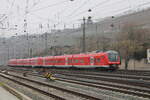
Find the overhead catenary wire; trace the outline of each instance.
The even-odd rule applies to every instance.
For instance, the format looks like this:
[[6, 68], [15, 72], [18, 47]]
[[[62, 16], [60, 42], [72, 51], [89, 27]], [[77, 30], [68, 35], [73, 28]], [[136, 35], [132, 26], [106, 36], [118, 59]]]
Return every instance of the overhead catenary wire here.
[[[87, 13], [89, 8], [92, 9], [96, 8], [98, 5], [102, 5], [106, 3], [109, 3], [107, 2], [111, 0], [105, 0], [101, 2], [91, 7], [90, 7], [87, 9], [78, 13], [73, 14], [73, 15], [67, 17], [77, 16], [81, 14]], [[80, 10], [79, 8], [78, 10]]]
[[[109, 3], [112, 4], [111, 2], [109, 2], [110, 0], [105, 0], [101, 2], [96, 4], [97, 4], [91, 7], [89, 7], [92, 10], [92, 12], [94, 12], [94, 10], [93, 9], [97, 9], [99, 7], [100, 4], [100, 7], [103, 7], [104, 5], [109, 4]], [[74, 16], [78, 17], [79, 16], [83, 15], [83, 14], [88, 13], [88, 9], [87, 10], [82, 11], [78, 13], [71, 16], [72, 18], [76, 18]], [[115, 3], [121, 2], [122, 0], [120, 0], [116, 2]], [[114, 2], [113, 3], [114, 3]]]
[[[95, 9], [99, 7], [101, 8], [104, 9], [103, 6], [110, 3], [111, 2], [107, 2], [111, 0], [105, 0], [107, 1], [103, 1], [91, 7], [88, 8], [92, 9], [92, 12], [94, 12], [93, 8], [94, 9]], [[76, 13], [70, 17], [74, 18], [72, 17], [76, 16], [77, 17], [86, 13], [88, 13], [88, 9], [86, 10], [84, 10], [76, 14]], [[124, 0], [120, 0], [116, 2], [112, 2], [116, 4], [116, 3], [119, 4], [117, 3], [121, 4], [119, 3], [123, 1]], [[132, 3], [128, 2], [130, 6], [131, 9], [131, 4]], [[122, 12], [121, 10], [120, 12]], [[96, 12], [95, 14], [97, 14]], [[112, 6], [112, 3], [111, 4]], [[146, 4], [146, 3], [145, 2], [145, 4]], [[100, 5], [101, 6], [99, 6], [99, 5]], [[121, 9], [122, 9], [122, 8], [121, 7]], [[123, 8], [123, 10], [124, 10], [124, 9]], [[104, 11], [105, 10], [103, 10], [103, 11]]]
[[38, 0], [38, 2], [34, 2], [33, 5], [29, 8], [31, 9], [35, 7], [40, 4], [43, 0]]
[[[5, 14], [5, 16], [1, 17], [0, 22], [1, 22], [7, 18], [8, 18], [8, 17], [11, 13], [12, 7], [14, 6], [15, 0], [12, 1], [14, 2], [12, 2], [8, 11], [8, 14]], [[1, 19], [2, 19], [2, 20], [1, 21]]]
[[[124, 12], [124, 10], [128, 10], [128, 9], [119, 9], [119, 10], [117, 10], [117, 11], [115, 10], [116, 12], [115, 13], [120, 13], [121, 12], [121, 13]], [[95, 9], [98, 8], [99, 6], [95, 6], [96, 8], [92, 8]], [[75, 12], [78, 12], [78, 10], [75, 11]], [[43, 8], [43, 10], [47, 8]], [[101, 6], [103, 6], [103, 4]], [[74, 16], [73, 18], [75, 18]], [[108, 0], [107, 0], [108, 3]], [[108, 12], [109, 13], [110, 11]], [[87, 12], [87, 10], [86, 11]], [[106, 4], [107, 4], [107, 3]], [[146, 4], [146, 3], [145, 3]], [[59, 4], [58, 5], [59, 5]], [[97, 5], [97, 4], [96, 4]], [[57, 5], [56, 5], [57, 6]], [[52, 6], [53, 7], [53, 6]], [[94, 6], [93, 6], [94, 7]], [[42, 7], [41, 7], [42, 8]], [[42, 9], [41, 9], [42, 10]], [[36, 11], [35, 12], [36, 12]], [[107, 12], [106, 12], [107, 13]], [[40, 18], [39, 19], [40, 19]], [[46, 20], [46, 19], [45, 20]]]
[[52, 22], [57, 22], [49, 18], [45, 18], [40, 16], [33, 13], [30, 13], [30, 15], [32, 15], [39, 19], [47, 21], [50, 20]]
[[118, 9], [120, 10], [117, 9], [116, 13], [124, 12], [125, 11], [123, 10], [128, 11], [128, 9]]
[[58, 2], [54, 4], [53, 4], [43, 7], [33, 10], [29, 11], [31, 12], [29, 13], [39, 11], [44, 9], [56, 6], [60, 5], [64, 3], [68, 2], [68, 0], [63, 0], [65, 1]]
[[[129, 7], [123, 7], [125, 8], [117, 9], [112, 9], [107, 12], [101, 12], [103, 13], [97, 12], [92, 15], [95, 15], [97, 13], [104, 14], [102, 15], [107, 15], [110, 14], [109, 17], [110, 16], [114, 16], [114, 15], [123, 13], [132, 9], [129, 9]], [[112, 14], [109, 13], [111, 12], [115, 12]]]
[[[126, 14], [131, 12], [132, 13], [136, 11], [136, 9], [130, 9], [130, 7], [125, 7], [120, 9], [117, 9], [112, 12], [116, 12], [112, 16], [114, 16], [114, 15], [122, 15], [122, 14]], [[148, 4], [148, 3], [150, 4], [150, 2], [147, 2], [147, 3], [142, 3], [142, 4], [137, 5], [137, 7], [141, 7], [144, 6], [145, 4]], [[104, 12], [100, 14], [107, 14], [111, 12]], [[112, 10], [111, 11], [112, 11]], [[132, 11], [132, 12], [131, 11]]]
[[138, 7], [142, 7], [150, 4], [150, 2], [145, 2], [145, 3], [138, 5]]
[[[130, 7], [125, 7], [120, 9], [114, 10], [113, 11], [115, 11], [114, 15], [113, 13], [112, 16], [117, 14], [121, 14], [130, 10], [133, 10], [128, 8]], [[76, 13], [74, 16], [76, 15], [77, 17], [82, 14], [83, 15], [85, 13], [87, 13], [87, 9], [86, 11], [81, 11], [83, 12], [78, 13], [78, 16]], [[150, 3], [150, 2], [145, 2], [147, 3], [140, 4], [137, 6], [143, 6], [147, 4], [148, 3]], [[101, 14], [107, 14], [107, 12], [104, 12]], [[109, 14], [110, 12], [111, 11], [108, 12]], [[96, 14], [99, 12], [95, 13]], [[112, 8], [111, 10], [112, 12]], [[122, 1], [123, 0], [121, 0], [121, 1]], [[119, 2], [120, 2], [120, 1], [119, 0]], [[115, 3], [116, 3], [116, 2], [115, 1]], [[99, 2], [99, 4], [100, 4], [100, 3]], [[98, 4], [97, 3], [97, 5], [98, 5]], [[93, 5], [93, 7], [94, 7], [94, 6]], [[106, 17], [106, 16], [105, 15], [105, 17]]]
[[85, 0], [80, 6], [75, 9], [68, 15], [66, 17], [72, 16], [74, 14], [84, 6], [89, 2], [89, 0]]

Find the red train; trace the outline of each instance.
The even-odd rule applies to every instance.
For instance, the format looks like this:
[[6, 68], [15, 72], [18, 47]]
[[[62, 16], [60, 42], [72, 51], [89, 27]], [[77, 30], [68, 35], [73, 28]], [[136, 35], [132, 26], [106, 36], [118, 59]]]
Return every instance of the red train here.
[[93, 53], [85, 54], [79, 54], [67, 55], [55, 56], [39, 57], [34, 58], [20, 59], [13, 59], [9, 60], [8, 65], [11, 66], [28, 67], [49, 67], [64, 68], [68, 68], [72, 67], [77, 68], [102, 68], [115, 70], [118, 69], [118, 65], [120, 64], [120, 57], [118, 53], [119, 52], [113, 51], [108, 51], [104, 52]]

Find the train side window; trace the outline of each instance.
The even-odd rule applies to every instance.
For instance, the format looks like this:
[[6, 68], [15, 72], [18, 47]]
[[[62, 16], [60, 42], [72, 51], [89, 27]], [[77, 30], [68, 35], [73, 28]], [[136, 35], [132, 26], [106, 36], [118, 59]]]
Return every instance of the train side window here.
[[80, 61], [77, 59], [73, 59], [72, 62], [74, 63], [78, 63]]
[[57, 58], [56, 63], [60, 63], [60, 60], [58, 59]]
[[68, 63], [72, 63], [72, 60], [70, 59], [68, 59]]
[[50, 61], [46, 60], [44, 61], [47, 63]]
[[104, 59], [104, 56], [101, 56], [101, 59]]
[[61, 60], [59, 59], [58, 58], [57, 63], [61, 63]]
[[61, 61], [61, 63], [64, 63], [65, 62], [62, 58]]
[[97, 62], [100, 62], [100, 58], [97, 58]]
[[52, 63], [52, 60], [47, 61], [50, 63]]
[[59, 63], [59, 60], [57, 58], [56, 63]]
[[59, 63], [62, 63], [62, 60], [60, 58]]
[[68, 62], [73, 63], [73, 59], [69, 59], [71, 60]]
[[80, 61], [77, 59], [76, 58], [75, 63], [78, 63]]
[[63, 58], [62, 63], [65, 63], [65, 59], [64, 60]]
[[59, 63], [63, 63], [63, 60], [61, 59], [60, 58]]
[[91, 64], [92, 63], [94, 63], [94, 58], [92, 56], [90, 59]]
[[76, 59], [72, 59], [72, 63], [76, 63]]
[[84, 63], [84, 59], [80, 59], [80, 63]]
[[100, 58], [95, 58], [95, 63], [100, 63]]
[[56, 64], [56, 60], [52, 60], [53, 65], [55, 62]]

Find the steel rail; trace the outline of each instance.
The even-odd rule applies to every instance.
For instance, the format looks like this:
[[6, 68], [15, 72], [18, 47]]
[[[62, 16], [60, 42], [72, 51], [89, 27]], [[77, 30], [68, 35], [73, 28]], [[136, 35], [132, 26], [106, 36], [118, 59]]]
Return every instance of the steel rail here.
[[34, 87], [30, 85], [24, 83], [16, 80], [12, 78], [5, 76], [1, 74], [0, 75], [1, 77], [5, 78], [14, 82], [20, 85], [27, 87], [36, 91], [40, 93], [51, 97], [59, 100], [65, 100], [65, 99], [56, 95], [50, 93], [42, 90]]
[[[120, 85], [116, 84], [118, 85], [106, 83], [102, 82], [104, 83], [99, 82], [87, 81], [85, 81], [80, 79], [80, 80], [76, 78], [75, 79], [71, 78], [56, 76], [57, 80], [66, 82], [73, 83], [81, 85], [89, 86], [101, 89], [112, 90], [112, 91], [121, 92], [123, 93], [135, 95], [139, 97], [141, 96], [142, 97], [150, 98], [150, 90], [148, 89], [143, 89], [141, 86], [141, 89], [129, 86]], [[44, 77], [40, 75], [32, 74], [30, 72], [29, 76], [30, 75], [41, 77], [43, 78]]]
[[125, 84], [129, 84], [135, 86], [139, 86], [143, 87], [150, 88], [150, 82], [148, 81], [141, 80], [131, 79], [118, 78], [114, 77], [99, 76], [85, 75], [75, 74], [61, 73], [63, 75], [72, 76], [80, 78], [84, 78], [98, 80], [107, 81], [111, 82], [115, 82]]
[[75, 91], [64, 88], [61, 87], [61, 88], [53, 85], [47, 84], [46, 83], [34, 80], [33, 80], [26, 78], [14, 75], [8, 74], [8, 75], [18, 78], [26, 80], [37, 84], [47, 86], [48, 87], [57, 89], [63, 91], [77, 95], [88, 99], [97, 100], [103, 100], [101, 98], [90, 95], [84, 94], [86, 93], [81, 93], [80, 91], [80, 93]]

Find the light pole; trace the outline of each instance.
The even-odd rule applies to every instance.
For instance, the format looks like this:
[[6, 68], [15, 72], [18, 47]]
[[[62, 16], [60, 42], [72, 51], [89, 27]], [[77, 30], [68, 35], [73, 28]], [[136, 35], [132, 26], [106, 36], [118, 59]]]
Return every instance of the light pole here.
[[[83, 17], [83, 29], [82, 42], [82, 52], [85, 53], [86, 51], [86, 36], [85, 32], [86, 24], [86, 19], [87, 18]], [[87, 20], [88, 21], [90, 22], [91, 20], [91, 16], [89, 16]]]
[[85, 37], [85, 20], [86, 20], [84, 16], [83, 18], [83, 31], [82, 44], [82, 51], [84, 54], [86, 50]]
[[[6, 52], [7, 58], [4, 60], [6, 61], [10, 60], [9, 59], [9, 45], [8, 40], [6, 44], [6, 39], [4, 37], [3, 45], [4, 43], [6, 50], [7, 48]], [[6, 60], [6, 59], [7, 59], [8, 60]], [[6, 62], [5, 61], [5, 63], [6, 63]]]
[[[86, 19], [87, 18], [83, 17], [83, 30], [82, 43], [82, 52], [85, 53], [86, 51], [86, 40], [85, 29], [86, 23]], [[90, 21], [91, 20], [91, 16], [89, 16], [87, 20]], [[88, 12], [91, 12], [92, 10], [93, 9], [88, 9]]]
[[48, 53], [48, 49], [47, 42], [47, 37], [48, 33], [46, 31], [45, 36], [45, 49], [46, 55]]
[[29, 35], [27, 29], [28, 28], [27, 24], [28, 26], [27, 21], [27, 14], [29, 13], [28, 10], [28, 6], [29, 0], [26, 0], [25, 12], [24, 25], [24, 33], [26, 33], [27, 37], [27, 53], [29, 58], [30, 56], [30, 50], [29, 46], [30, 48], [29, 43], [30, 43], [29, 40]]
[[99, 43], [98, 30], [98, 24], [96, 22], [96, 45], [97, 51], [99, 48]]

